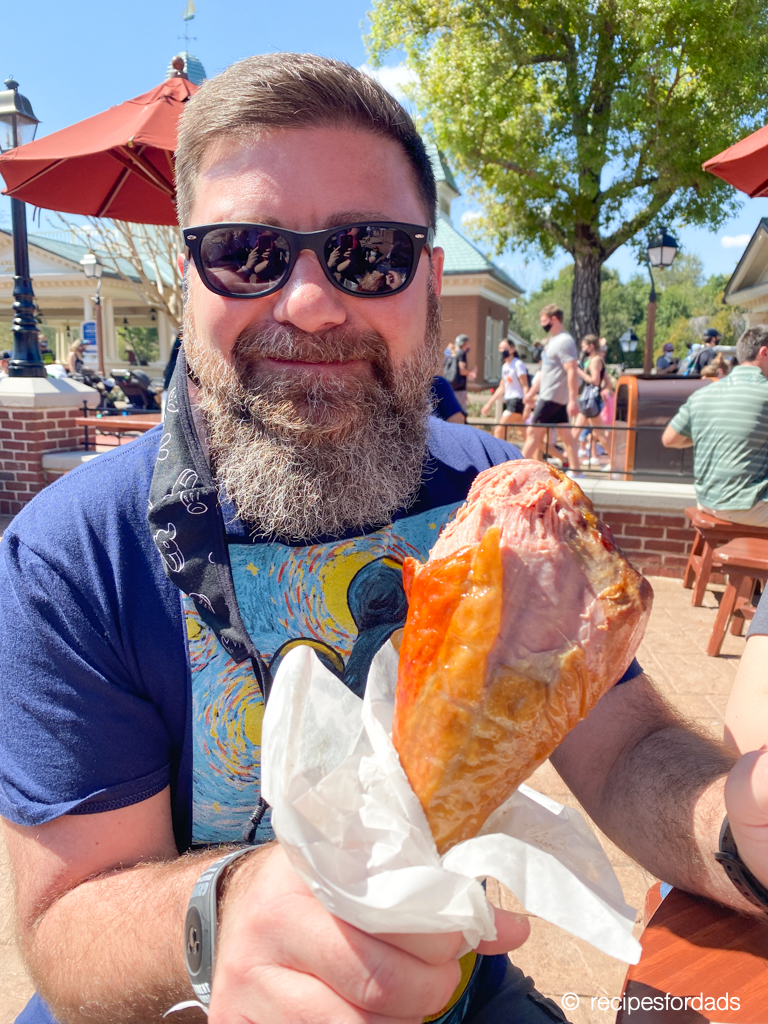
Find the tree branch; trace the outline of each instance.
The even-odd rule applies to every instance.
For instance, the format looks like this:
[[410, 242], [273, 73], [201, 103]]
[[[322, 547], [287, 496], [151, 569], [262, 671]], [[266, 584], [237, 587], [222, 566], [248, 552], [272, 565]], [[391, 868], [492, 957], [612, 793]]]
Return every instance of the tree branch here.
[[675, 189], [663, 191], [655, 196], [647, 206], [627, 222], [622, 225], [610, 236], [603, 242], [606, 261], [617, 249], [631, 238], [639, 231], [647, 227], [673, 196]]
[[570, 201], [574, 199], [574, 192], [563, 181], [554, 186], [551, 181], [544, 175], [529, 168], [525, 168], [513, 161], [489, 160], [485, 162], [530, 179], [546, 189], [546, 192], [554, 194], [558, 189], [563, 191], [567, 195]]

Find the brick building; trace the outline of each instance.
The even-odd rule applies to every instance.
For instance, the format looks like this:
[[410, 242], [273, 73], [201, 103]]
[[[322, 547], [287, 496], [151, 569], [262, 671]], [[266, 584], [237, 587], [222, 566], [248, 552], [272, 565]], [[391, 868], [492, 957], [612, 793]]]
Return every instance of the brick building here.
[[451, 219], [451, 204], [460, 194], [448, 165], [435, 146], [428, 147], [435, 174], [438, 192], [438, 217], [436, 244], [444, 249], [446, 253], [442, 297], [443, 337], [446, 344], [462, 333], [469, 336], [471, 343], [469, 366], [476, 366], [478, 375], [474, 385], [482, 387], [499, 380], [500, 362], [497, 343], [507, 335], [510, 302], [524, 291], [504, 271], [482, 254], [478, 248], [455, 229]]

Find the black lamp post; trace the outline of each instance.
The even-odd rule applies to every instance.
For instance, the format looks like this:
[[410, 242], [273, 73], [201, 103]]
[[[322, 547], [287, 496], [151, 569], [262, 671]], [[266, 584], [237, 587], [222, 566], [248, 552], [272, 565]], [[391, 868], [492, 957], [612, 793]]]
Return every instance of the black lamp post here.
[[[46, 377], [47, 372], [40, 353], [38, 341], [38, 326], [35, 314], [34, 296], [30, 275], [25, 202], [11, 197], [12, 228], [14, 255], [13, 321], [12, 328], [14, 341], [13, 356], [9, 364], [8, 373], [10, 377]], [[38, 121], [27, 98], [18, 92], [18, 83], [10, 77], [5, 81], [6, 91], [0, 91], [0, 149], [4, 152], [30, 141], [34, 138]]]
[[679, 243], [663, 228], [650, 242], [647, 248], [647, 264], [651, 281], [651, 288], [647, 310], [647, 320], [643, 372], [647, 374], [651, 373], [653, 362], [653, 352], [655, 332], [656, 306], [657, 299], [651, 267], [668, 268], [672, 263], [679, 248]]

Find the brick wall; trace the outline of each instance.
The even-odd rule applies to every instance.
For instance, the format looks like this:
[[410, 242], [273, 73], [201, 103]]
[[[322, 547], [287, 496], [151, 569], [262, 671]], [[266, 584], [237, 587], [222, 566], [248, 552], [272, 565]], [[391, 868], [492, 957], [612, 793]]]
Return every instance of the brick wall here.
[[[635, 567], [644, 574], [678, 578], [682, 578], [694, 535], [693, 531], [683, 513], [667, 512], [628, 511], [624, 509], [603, 509], [595, 507], [597, 512], [610, 527], [618, 544]], [[713, 582], [719, 582], [713, 575]]]
[[445, 295], [441, 298], [442, 330], [444, 344], [454, 341], [457, 335], [463, 333], [469, 335], [471, 346], [469, 361], [469, 367], [476, 366], [478, 373], [477, 380], [469, 387], [478, 388], [487, 386], [483, 376], [484, 369], [486, 317], [490, 316], [494, 319], [503, 320], [505, 337], [508, 323], [509, 310], [502, 305], [477, 295]]
[[6, 406], [0, 408], [0, 515], [15, 515], [37, 493], [48, 483], [41, 464], [42, 454], [55, 450], [69, 450], [79, 448], [82, 441], [82, 429], [75, 425], [75, 418], [82, 414], [80, 408], [22, 408]]

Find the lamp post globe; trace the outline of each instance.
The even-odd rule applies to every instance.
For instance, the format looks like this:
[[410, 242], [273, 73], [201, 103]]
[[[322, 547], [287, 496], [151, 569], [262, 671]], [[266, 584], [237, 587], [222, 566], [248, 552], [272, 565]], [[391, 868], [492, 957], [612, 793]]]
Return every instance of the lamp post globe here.
[[[10, 377], [46, 377], [46, 369], [41, 357], [38, 341], [38, 324], [29, 267], [29, 256], [25, 205], [21, 200], [11, 197], [12, 230], [14, 254], [13, 321], [13, 356], [9, 364], [8, 373]], [[5, 81], [6, 90], [0, 92], [0, 149], [4, 152], [32, 140], [39, 122], [35, 116], [29, 100], [18, 92], [18, 84], [12, 77]]]
[[647, 247], [647, 265], [651, 283], [651, 289], [648, 301], [643, 369], [644, 374], [650, 374], [653, 366], [653, 351], [655, 335], [655, 326], [657, 298], [655, 288], [655, 284], [651, 267], [666, 269], [671, 265], [679, 249], [679, 243], [663, 228], [651, 239]]

